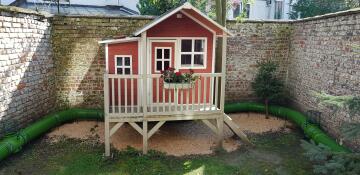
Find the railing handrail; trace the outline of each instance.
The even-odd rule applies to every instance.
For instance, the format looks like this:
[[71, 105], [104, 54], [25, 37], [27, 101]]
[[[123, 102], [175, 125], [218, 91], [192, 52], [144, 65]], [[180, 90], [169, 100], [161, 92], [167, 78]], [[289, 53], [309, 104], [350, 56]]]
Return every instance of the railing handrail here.
[[[111, 78], [140, 78], [144, 75], [138, 74], [127, 75], [113, 74], [109, 74], [105, 73], [106, 77]], [[212, 77], [220, 77], [224, 75], [221, 73], [194, 73], [194, 76]], [[157, 78], [161, 77], [161, 74], [146, 74], [145, 76], [148, 78]]]

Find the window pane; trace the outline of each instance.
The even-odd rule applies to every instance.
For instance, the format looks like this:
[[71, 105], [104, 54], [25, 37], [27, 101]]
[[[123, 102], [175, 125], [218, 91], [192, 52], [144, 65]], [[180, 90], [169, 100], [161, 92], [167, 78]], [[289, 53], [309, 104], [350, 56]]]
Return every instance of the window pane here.
[[164, 49], [164, 59], [170, 59], [170, 49]]
[[204, 50], [204, 40], [195, 40], [195, 44], [194, 48], [195, 46], [194, 51], [197, 52], [203, 52]]
[[192, 40], [182, 40], [181, 45], [181, 51], [184, 52], [191, 52], [192, 50]]
[[195, 54], [194, 57], [194, 66], [203, 66], [204, 64], [204, 55], [202, 54]]
[[181, 64], [184, 65], [191, 65], [191, 55], [187, 54], [182, 54], [181, 57]]
[[117, 57], [117, 66], [122, 66], [122, 57]]
[[164, 69], [165, 71], [168, 67], [169, 69], [170, 63], [169, 61], [164, 61]]
[[239, 16], [240, 14], [240, 2], [236, 3], [234, 3], [233, 6], [233, 18], [235, 18]]
[[130, 68], [125, 68], [125, 73], [126, 75], [130, 74]]
[[283, 1], [275, 1], [275, 11], [274, 18], [277, 19], [282, 19], [283, 9]]
[[156, 64], [156, 69], [157, 71], [161, 71], [162, 69], [162, 61], [157, 61]]
[[125, 57], [125, 66], [130, 66], [130, 58], [129, 57]]
[[123, 74], [122, 68], [117, 68], [117, 74]]
[[162, 57], [162, 49], [157, 49], [156, 53], [157, 52], [156, 58], [158, 59], [161, 59]]

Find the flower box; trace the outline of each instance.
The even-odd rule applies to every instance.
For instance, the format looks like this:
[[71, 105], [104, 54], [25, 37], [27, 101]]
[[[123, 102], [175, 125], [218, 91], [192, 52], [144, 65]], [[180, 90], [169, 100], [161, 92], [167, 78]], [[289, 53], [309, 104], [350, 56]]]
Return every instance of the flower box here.
[[192, 84], [190, 83], [172, 83], [164, 82], [164, 89], [188, 89], [192, 88]]

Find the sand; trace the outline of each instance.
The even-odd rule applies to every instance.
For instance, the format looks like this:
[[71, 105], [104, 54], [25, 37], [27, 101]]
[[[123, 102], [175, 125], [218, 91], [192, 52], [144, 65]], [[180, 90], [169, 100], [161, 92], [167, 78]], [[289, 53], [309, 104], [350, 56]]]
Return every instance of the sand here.
[[[149, 149], [151, 149], [164, 152], [170, 155], [178, 156], [198, 154], [209, 154], [213, 153], [217, 139], [215, 134], [205, 125], [199, 121], [179, 121], [175, 122], [167, 122], [148, 140]], [[80, 139], [94, 139], [102, 143], [104, 142], [104, 122], [88, 121], [80, 121], [77, 122], [65, 124], [55, 129], [47, 135], [53, 143], [64, 137]], [[281, 130], [284, 126], [290, 123], [274, 117], [271, 117], [267, 120], [264, 115], [253, 113], [236, 113], [229, 116], [243, 129], [245, 133], [254, 133], [275, 132]], [[111, 142], [113, 147], [120, 150], [130, 146], [140, 150], [142, 149], [142, 136], [128, 124], [124, 124], [111, 138]], [[233, 134], [229, 128], [225, 127], [224, 136], [225, 134], [224, 149], [229, 152], [240, 148], [242, 144], [239, 138], [233, 136]], [[154, 124], [149, 124], [150, 129], [155, 123]]]

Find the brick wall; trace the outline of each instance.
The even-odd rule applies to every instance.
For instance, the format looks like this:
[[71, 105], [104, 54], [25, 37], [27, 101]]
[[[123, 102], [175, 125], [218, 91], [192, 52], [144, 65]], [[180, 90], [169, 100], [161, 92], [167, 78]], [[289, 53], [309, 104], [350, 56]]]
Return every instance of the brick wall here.
[[[360, 116], [349, 117], [343, 109], [336, 112], [332, 109], [319, 106], [311, 91], [323, 91], [332, 95], [360, 95], [360, 49], [356, 50], [354, 46], [360, 46], [360, 10], [338, 14], [326, 15], [322, 17], [312, 18], [306, 20], [298, 21], [293, 23], [293, 31], [290, 39], [291, 43], [291, 48], [289, 60], [289, 67], [288, 88], [292, 99], [296, 107], [305, 112], [309, 110], [321, 111], [321, 121], [323, 128], [334, 136], [339, 137], [340, 126], [345, 122], [360, 122]], [[360, 150], [360, 144], [351, 143]]]
[[267, 60], [273, 60], [279, 64], [279, 74], [283, 81], [286, 81], [286, 77], [288, 61], [289, 47], [290, 49], [289, 41], [289, 37], [292, 30], [291, 24], [287, 22], [271, 22], [247, 21], [243, 23], [238, 23], [235, 21], [229, 21], [227, 28], [233, 32], [236, 36], [232, 37], [229, 37], [227, 51], [227, 64], [226, 101], [228, 102], [252, 100], [256, 99], [251, 87], [251, 83], [254, 79], [257, 72], [257, 63]]
[[50, 37], [50, 25], [47, 19], [43, 15], [28, 11], [24, 11], [17, 9], [10, 10], [2, 7], [0, 10], [0, 97], [0, 137], [6, 133], [15, 131], [23, 127], [29, 123], [43, 116], [53, 109], [54, 103], [54, 99], [52, 95], [54, 87], [54, 69], [51, 52]]
[[[0, 94], [0, 133], [22, 127], [31, 121], [54, 109], [58, 110], [71, 107], [102, 108], [103, 104], [103, 75], [105, 67], [104, 48], [99, 45], [98, 41], [108, 37], [127, 35], [149, 22], [152, 18], [140, 17], [129, 18], [125, 17], [92, 17], [58, 16], [51, 18], [51, 29], [47, 18], [39, 14], [26, 12], [5, 11], [0, 8], [1, 12], [0, 19], [0, 79], [1, 83]], [[334, 95], [360, 94], [359, 89], [360, 66], [359, 55], [352, 47], [355, 43], [360, 45], [359, 16], [360, 10], [354, 10], [349, 12], [345, 12], [296, 21], [246, 21], [240, 24], [229, 20], [228, 27], [236, 36], [228, 39], [228, 46], [226, 94], [226, 101], [243, 101], [256, 99], [251, 88], [251, 84], [257, 71], [256, 62], [270, 59], [280, 63], [279, 75], [285, 83], [290, 96], [297, 108], [305, 112], [311, 108], [322, 112], [325, 129], [333, 135], [339, 137], [339, 126], [346, 121], [352, 121], [342, 110], [334, 114], [327, 108], [320, 108], [313, 97], [308, 93], [312, 90], [322, 90]]]
[[97, 42], [105, 38], [125, 35], [129, 35], [137, 29], [149, 22], [152, 19], [146, 18], [131, 18], [121, 17], [117, 18], [105, 17], [73, 17], [55, 16], [52, 21], [52, 39], [54, 55], [56, 82], [56, 104], [58, 109], [72, 107], [76, 106], [90, 108], [103, 108], [103, 76], [105, 69], [104, 47]]

